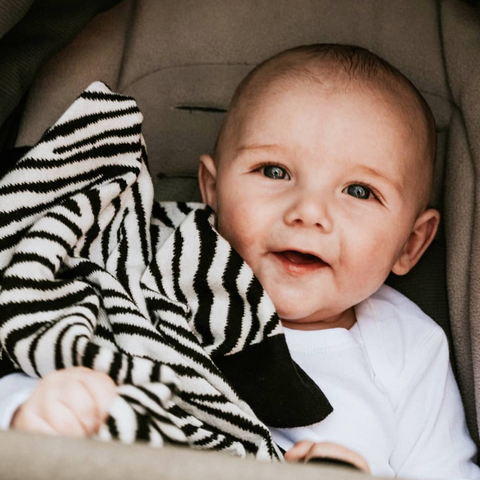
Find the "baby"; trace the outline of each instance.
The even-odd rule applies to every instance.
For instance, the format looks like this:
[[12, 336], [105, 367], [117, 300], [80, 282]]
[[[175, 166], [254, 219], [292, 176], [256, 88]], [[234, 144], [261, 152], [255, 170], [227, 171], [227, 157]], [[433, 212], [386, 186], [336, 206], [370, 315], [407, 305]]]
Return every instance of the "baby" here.
[[[439, 223], [439, 212], [429, 207], [435, 152], [435, 123], [426, 102], [408, 80], [391, 65], [362, 48], [336, 45], [313, 45], [288, 50], [259, 65], [239, 84], [212, 156], [201, 155], [199, 177], [202, 198], [216, 213], [217, 229], [243, 257], [267, 291], [281, 319], [292, 358], [320, 386], [335, 410], [320, 424], [289, 429], [271, 429], [273, 438], [286, 452], [287, 460], [308, 460], [319, 455], [346, 460], [375, 475], [420, 478], [480, 478], [480, 470], [473, 462], [475, 447], [467, 431], [461, 399], [449, 363], [447, 339], [440, 328], [400, 293], [382, 284], [391, 271], [403, 276], [416, 264], [433, 239]], [[13, 428], [88, 437], [100, 427], [116, 394], [113, 382], [105, 375], [82, 368], [54, 372], [39, 381], [15, 373], [0, 380], [0, 416]]]

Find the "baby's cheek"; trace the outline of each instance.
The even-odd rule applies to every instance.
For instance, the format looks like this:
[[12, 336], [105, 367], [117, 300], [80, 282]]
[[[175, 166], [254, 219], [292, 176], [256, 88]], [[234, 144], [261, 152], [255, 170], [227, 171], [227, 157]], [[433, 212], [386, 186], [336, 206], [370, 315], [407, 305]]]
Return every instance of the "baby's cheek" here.
[[258, 238], [258, 233], [255, 227], [258, 224], [249, 211], [242, 207], [239, 207], [219, 212], [218, 229], [221, 235], [228, 240], [232, 247], [244, 257], [248, 252], [249, 248], [253, 245], [256, 238]]
[[390, 235], [386, 234], [381, 234], [380, 232], [376, 235], [357, 236], [357, 242], [354, 241], [349, 255], [352, 268], [356, 273], [355, 277], [362, 282], [381, 284], [389, 274], [392, 266], [396, 259], [397, 251]]

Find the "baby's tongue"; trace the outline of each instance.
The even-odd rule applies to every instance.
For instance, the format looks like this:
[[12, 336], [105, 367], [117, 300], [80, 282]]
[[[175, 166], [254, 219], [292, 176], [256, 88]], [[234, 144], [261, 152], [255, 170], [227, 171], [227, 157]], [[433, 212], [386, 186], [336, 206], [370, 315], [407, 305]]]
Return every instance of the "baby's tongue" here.
[[305, 254], [295, 251], [285, 251], [281, 253], [290, 261], [294, 263], [301, 264], [311, 264], [316, 263], [321, 261], [319, 258], [313, 255], [309, 254]]

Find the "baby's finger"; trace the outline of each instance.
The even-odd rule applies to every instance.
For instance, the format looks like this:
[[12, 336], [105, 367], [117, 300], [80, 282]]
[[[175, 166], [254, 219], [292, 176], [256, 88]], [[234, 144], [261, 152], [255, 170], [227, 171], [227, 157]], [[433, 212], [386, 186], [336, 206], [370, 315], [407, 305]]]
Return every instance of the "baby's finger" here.
[[15, 429], [45, 434], [55, 435], [59, 434], [57, 432], [47, 421], [37, 414], [32, 412], [27, 408], [22, 405], [18, 409], [13, 418], [11, 423], [11, 427]]
[[109, 410], [117, 395], [117, 386], [113, 380], [106, 374], [99, 372], [93, 372], [93, 374], [89, 374], [81, 377], [80, 381], [92, 398], [94, 403], [96, 406], [97, 418], [99, 422], [103, 422], [106, 418]]
[[61, 402], [57, 402], [54, 407], [47, 410], [42, 418], [54, 429], [57, 434], [66, 436], [79, 437], [83, 437], [88, 436], [88, 432], [83, 425], [77, 418], [74, 413], [69, 409], [71, 408]]
[[284, 458], [288, 461], [297, 461], [305, 458], [307, 454], [314, 444], [314, 442], [307, 440], [302, 440], [294, 445], [292, 448], [285, 453]]
[[305, 457], [305, 461], [307, 462], [314, 458], [327, 458], [339, 460], [352, 464], [360, 470], [369, 474], [370, 470], [368, 464], [364, 458], [358, 453], [337, 444], [326, 442], [321, 443], [317, 443], [312, 445]]
[[95, 400], [86, 387], [80, 381], [73, 383], [69, 389], [59, 394], [56, 401], [61, 402], [72, 414], [75, 418], [77, 423], [81, 425], [86, 436], [89, 436], [95, 433], [100, 426], [100, 415]]

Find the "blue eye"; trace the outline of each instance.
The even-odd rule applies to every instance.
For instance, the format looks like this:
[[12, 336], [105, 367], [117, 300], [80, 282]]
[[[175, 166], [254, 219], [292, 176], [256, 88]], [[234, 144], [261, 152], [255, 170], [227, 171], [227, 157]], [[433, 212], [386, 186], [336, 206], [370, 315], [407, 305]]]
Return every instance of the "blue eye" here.
[[372, 193], [370, 189], [368, 187], [361, 185], [357, 184], [354, 184], [349, 186], [345, 189], [348, 194], [356, 198], [364, 200], [368, 199]]
[[290, 177], [289, 176], [285, 169], [276, 165], [267, 165], [262, 168], [262, 170], [264, 175], [269, 178], [276, 179], [287, 179]]

